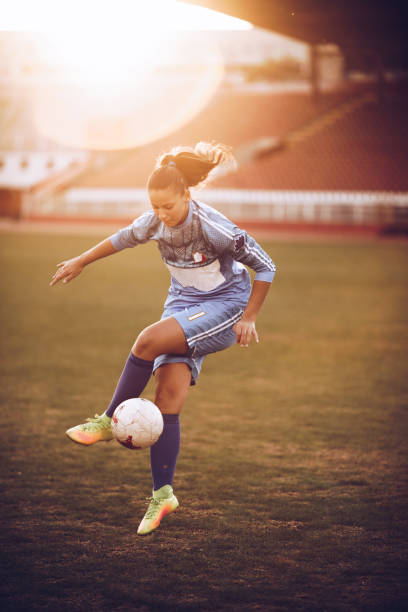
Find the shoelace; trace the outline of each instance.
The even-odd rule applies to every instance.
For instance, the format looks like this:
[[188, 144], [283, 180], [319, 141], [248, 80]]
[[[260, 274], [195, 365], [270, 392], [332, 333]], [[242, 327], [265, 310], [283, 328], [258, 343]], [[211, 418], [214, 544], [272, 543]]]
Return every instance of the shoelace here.
[[153, 517], [158, 509], [162, 501], [165, 501], [165, 499], [156, 499], [153, 497], [149, 497], [151, 498], [146, 498], [150, 503], [148, 509], [146, 513], [145, 518], [149, 519]]
[[94, 414], [96, 416], [87, 418], [86, 421], [93, 425], [93, 428], [100, 429], [105, 429], [106, 427], [106, 423], [103, 415]]

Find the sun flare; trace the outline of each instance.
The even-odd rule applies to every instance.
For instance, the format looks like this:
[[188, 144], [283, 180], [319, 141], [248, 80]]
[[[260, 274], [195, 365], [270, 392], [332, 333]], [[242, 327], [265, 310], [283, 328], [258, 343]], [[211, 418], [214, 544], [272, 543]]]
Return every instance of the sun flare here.
[[92, 53], [86, 51], [86, 40], [77, 39], [75, 53], [64, 59], [64, 47], [59, 45], [61, 66], [58, 78], [37, 89], [33, 104], [34, 121], [38, 131], [46, 137], [69, 146], [91, 149], [115, 149], [135, 147], [160, 138], [172, 132], [195, 116], [208, 102], [214, 94], [223, 76], [223, 64], [218, 50], [204, 38], [188, 36], [167, 35], [161, 35], [160, 40], [141, 36], [136, 41], [123, 38], [113, 51], [107, 46], [104, 37], [92, 39]]
[[202, 8], [174, 1], [153, 0], [149, 2], [118, 0], [114, 3], [102, 1], [96, 5], [93, 1], [84, 2], [80, 20], [77, 11], [67, 8], [56, 16], [55, 6], [51, 3], [38, 35], [43, 59], [51, 68], [45, 83], [38, 88], [33, 99], [33, 120], [38, 131], [44, 136], [65, 145], [90, 149], [117, 149], [139, 146], [168, 134], [187, 122], [203, 108], [215, 93], [223, 76], [223, 64], [221, 55], [213, 40], [206, 36], [205, 28], [230, 27], [246, 27], [246, 23]]

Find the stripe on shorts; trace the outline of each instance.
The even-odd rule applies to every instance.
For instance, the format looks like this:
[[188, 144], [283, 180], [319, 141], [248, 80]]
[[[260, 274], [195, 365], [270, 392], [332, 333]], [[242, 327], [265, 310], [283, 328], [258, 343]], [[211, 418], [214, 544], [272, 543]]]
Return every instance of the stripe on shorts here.
[[243, 310], [238, 311], [234, 316], [210, 329], [195, 335], [188, 339], [189, 345], [194, 344], [200, 340], [211, 336], [222, 331], [238, 321], [242, 317]]
[[192, 321], [202, 316], [206, 315], [206, 313], [207, 312], [201, 311], [199, 312], [188, 317], [187, 317], [189, 321]]

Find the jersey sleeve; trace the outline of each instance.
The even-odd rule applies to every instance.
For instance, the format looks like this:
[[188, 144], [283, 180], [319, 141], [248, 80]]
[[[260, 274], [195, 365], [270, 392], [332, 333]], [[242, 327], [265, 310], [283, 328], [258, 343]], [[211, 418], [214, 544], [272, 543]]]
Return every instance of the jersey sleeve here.
[[153, 238], [157, 217], [151, 212], [149, 211], [142, 214], [129, 225], [121, 229], [109, 237], [110, 240], [114, 248], [118, 251], [122, 250], [126, 248], [131, 248], [144, 243]]
[[217, 211], [200, 209], [200, 214], [202, 226], [206, 233], [209, 241], [220, 255], [224, 254], [228, 254], [235, 260], [246, 265], [255, 271], [255, 280], [272, 282], [276, 271], [276, 266], [270, 257], [254, 239], [246, 231], [239, 228], [227, 218]]
[[233, 242], [230, 246], [231, 255], [236, 260], [248, 266], [255, 271], [255, 280], [268, 282], [272, 282], [276, 272], [276, 265], [262, 247], [248, 234], [243, 230], [236, 228], [237, 231], [234, 235]]

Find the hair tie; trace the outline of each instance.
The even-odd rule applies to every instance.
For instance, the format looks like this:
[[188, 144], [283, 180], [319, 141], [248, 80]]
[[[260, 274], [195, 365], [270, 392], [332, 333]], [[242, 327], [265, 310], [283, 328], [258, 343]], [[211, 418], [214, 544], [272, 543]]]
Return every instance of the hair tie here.
[[176, 163], [174, 161], [170, 161], [168, 164], [168, 166], [176, 166]]

